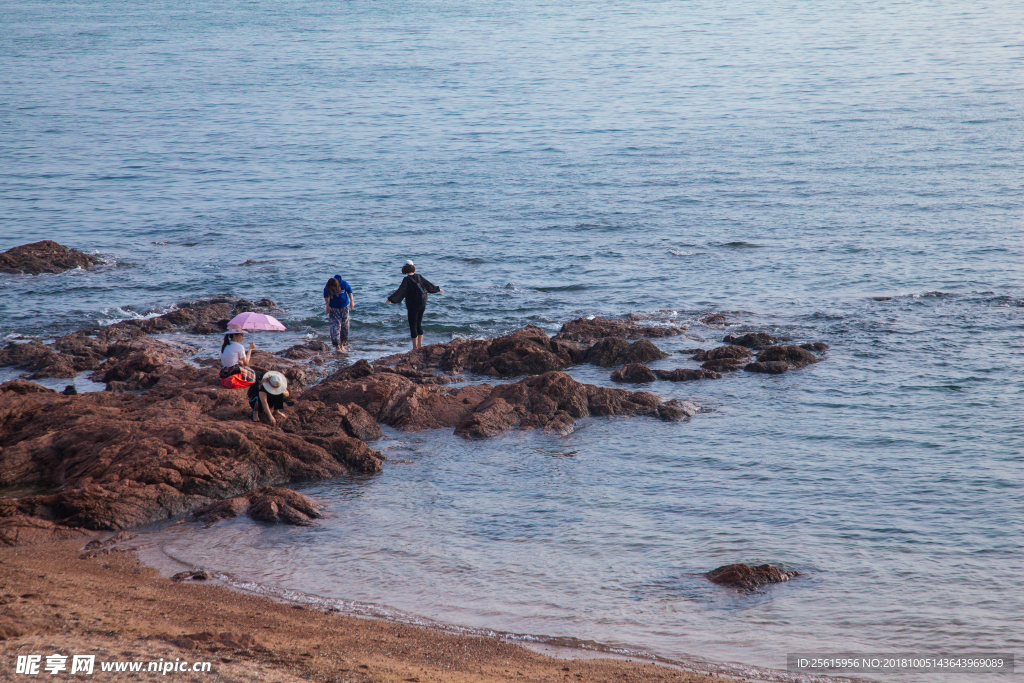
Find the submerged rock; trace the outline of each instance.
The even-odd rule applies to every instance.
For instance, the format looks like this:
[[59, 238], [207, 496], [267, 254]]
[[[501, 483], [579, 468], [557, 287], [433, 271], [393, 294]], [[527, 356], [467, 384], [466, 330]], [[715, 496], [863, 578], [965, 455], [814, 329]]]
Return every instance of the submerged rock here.
[[680, 421], [687, 418], [692, 417], [698, 413], [699, 409], [693, 404], [689, 402], [677, 399], [673, 399], [663, 403], [658, 406], [658, 415], [664, 421]]
[[60, 273], [80, 267], [86, 269], [100, 262], [98, 258], [60, 244], [50, 239], [39, 242], [18, 246], [0, 254], [0, 272], [18, 274]]
[[612, 373], [611, 378], [612, 381], [623, 383], [648, 383], [656, 380], [659, 377], [648, 367], [641, 363], [630, 363]]
[[773, 583], [785, 582], [796, 576], [800, 576], [799, 572], [785, 570], [779, 567], [765, 564], [754, 567], [741, 563], [722, 566], [705, 574], [712, 582], [722, 585], [727, 585], [748, 590], [753, 590], [762, 586]]

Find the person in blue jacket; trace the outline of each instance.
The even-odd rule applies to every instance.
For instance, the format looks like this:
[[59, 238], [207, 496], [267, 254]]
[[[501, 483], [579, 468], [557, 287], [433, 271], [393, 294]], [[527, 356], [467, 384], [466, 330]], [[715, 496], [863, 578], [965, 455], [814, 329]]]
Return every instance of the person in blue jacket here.
[[335, 275], [334, 278], [329, 279], [324, 289], [324, 298], [326, 306], [326, 311], [329, 321], [331, 341], [335, 348], [336, 352], [341, 353], [348, 351], [345, 345], [348, 340], [350, 328], [350, 320], [349, 311], [355, 308], [354, 297], [351, 287], [340, 275]]

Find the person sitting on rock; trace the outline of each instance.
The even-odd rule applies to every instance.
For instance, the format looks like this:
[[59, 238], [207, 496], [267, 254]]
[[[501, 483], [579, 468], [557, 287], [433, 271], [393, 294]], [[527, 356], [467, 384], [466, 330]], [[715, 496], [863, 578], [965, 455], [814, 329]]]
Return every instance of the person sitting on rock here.
[[222, 368], [220, 372], [221, 384], [228, 389], [242, 388], [252, 385], [256, 380], [255, 371], [250, 366], [250, 360], [252, 352], [255, 348], [255, 343], [250, 343], [248, 352], [241, 343], [244, 338], [241, 326], [235, 324], [229, 326], [221, 348], [221, 358]]
[[444, 290], [434, 285], [415, 272], [415, 266], [411, 260], [407, 260], [400, 271], [405, 275], [399, 288], [385, 300], [385, 304], [399, 303], [405, 298], [407, 314], [414, 350], [422, 348], [422, 341], [423, 333], [422, 320], [428, 298], [428, 293], [443, 293]]
[[260, 422], [259, 413], [261, 408], [268, 418], [272, 426], [277, 426], [277, 421], [274, 414], [275, 410], [283, 417], [284, 400], [289, 397], [287, 378], [281, 373], [277, 371], [269, 371], [258, 376], [256, 382], [249, 387], [248, 394], [249, 403], [253, 411], [251, 419], [255, 422]]

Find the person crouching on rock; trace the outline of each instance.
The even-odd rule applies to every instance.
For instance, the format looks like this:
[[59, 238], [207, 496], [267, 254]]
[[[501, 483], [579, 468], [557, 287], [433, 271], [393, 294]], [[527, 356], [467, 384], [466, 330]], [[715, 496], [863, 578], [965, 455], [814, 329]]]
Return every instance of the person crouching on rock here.
[[256, 380], [255, 371], [249, 365], [252, 352], [255, 348], [255, 343], [250, 343], [248, 352], [241, 343], [244, 338], [241, 326], [235, 324], [229, 326], [221, 348], [221, 358], [222, 368], [220, 372], [221, 385], [230, 389], [242, 388], [252, 385]]
[[271, 426], [278, 426], [274, 413], [276, 411], [283, 416], [284, 400], [289, 397], [286, 378], [282, 373], [275, 371], [268, 371], [257, 378], [257, 382], [250, 386], [248, 392], [249, 403], [253, 411], [252, 419], [255, 423], [260, 421], [259, 414], [261, 409], [268, 416]]
[[429, 293], [443, 293], [444, 290], [432, 284], [422, 276], [415, 273], [415, 266], [412, 261], [408, 259], [400, 271], [405, 275], [399, 288], [385, 300], [385, 304], [399, 303], [405, 298], [408, 319], [414, 350], [422, 348], [422, 338], [423, 334], [422, 321]]
[[349, 309], [355, 309], [354, 298], [350, 285], [338, 275], [333, 278], [329, 279], [324, 289], [324, 296], [329, 323], [332, 343], [338, 353], [347, 352], [345, 345], [349, 337], [350, 325]]

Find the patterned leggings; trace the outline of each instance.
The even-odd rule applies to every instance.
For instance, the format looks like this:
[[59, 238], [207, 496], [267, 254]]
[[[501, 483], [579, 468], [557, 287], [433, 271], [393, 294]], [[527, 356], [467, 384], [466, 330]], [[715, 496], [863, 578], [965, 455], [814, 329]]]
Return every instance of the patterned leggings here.
[[349, 308], [335, 308], [331, 307], [329, 316], [330, 330], [330, 335], [332, 343], [335, 347], [340, 346], [348, 340], [350, 327]]

